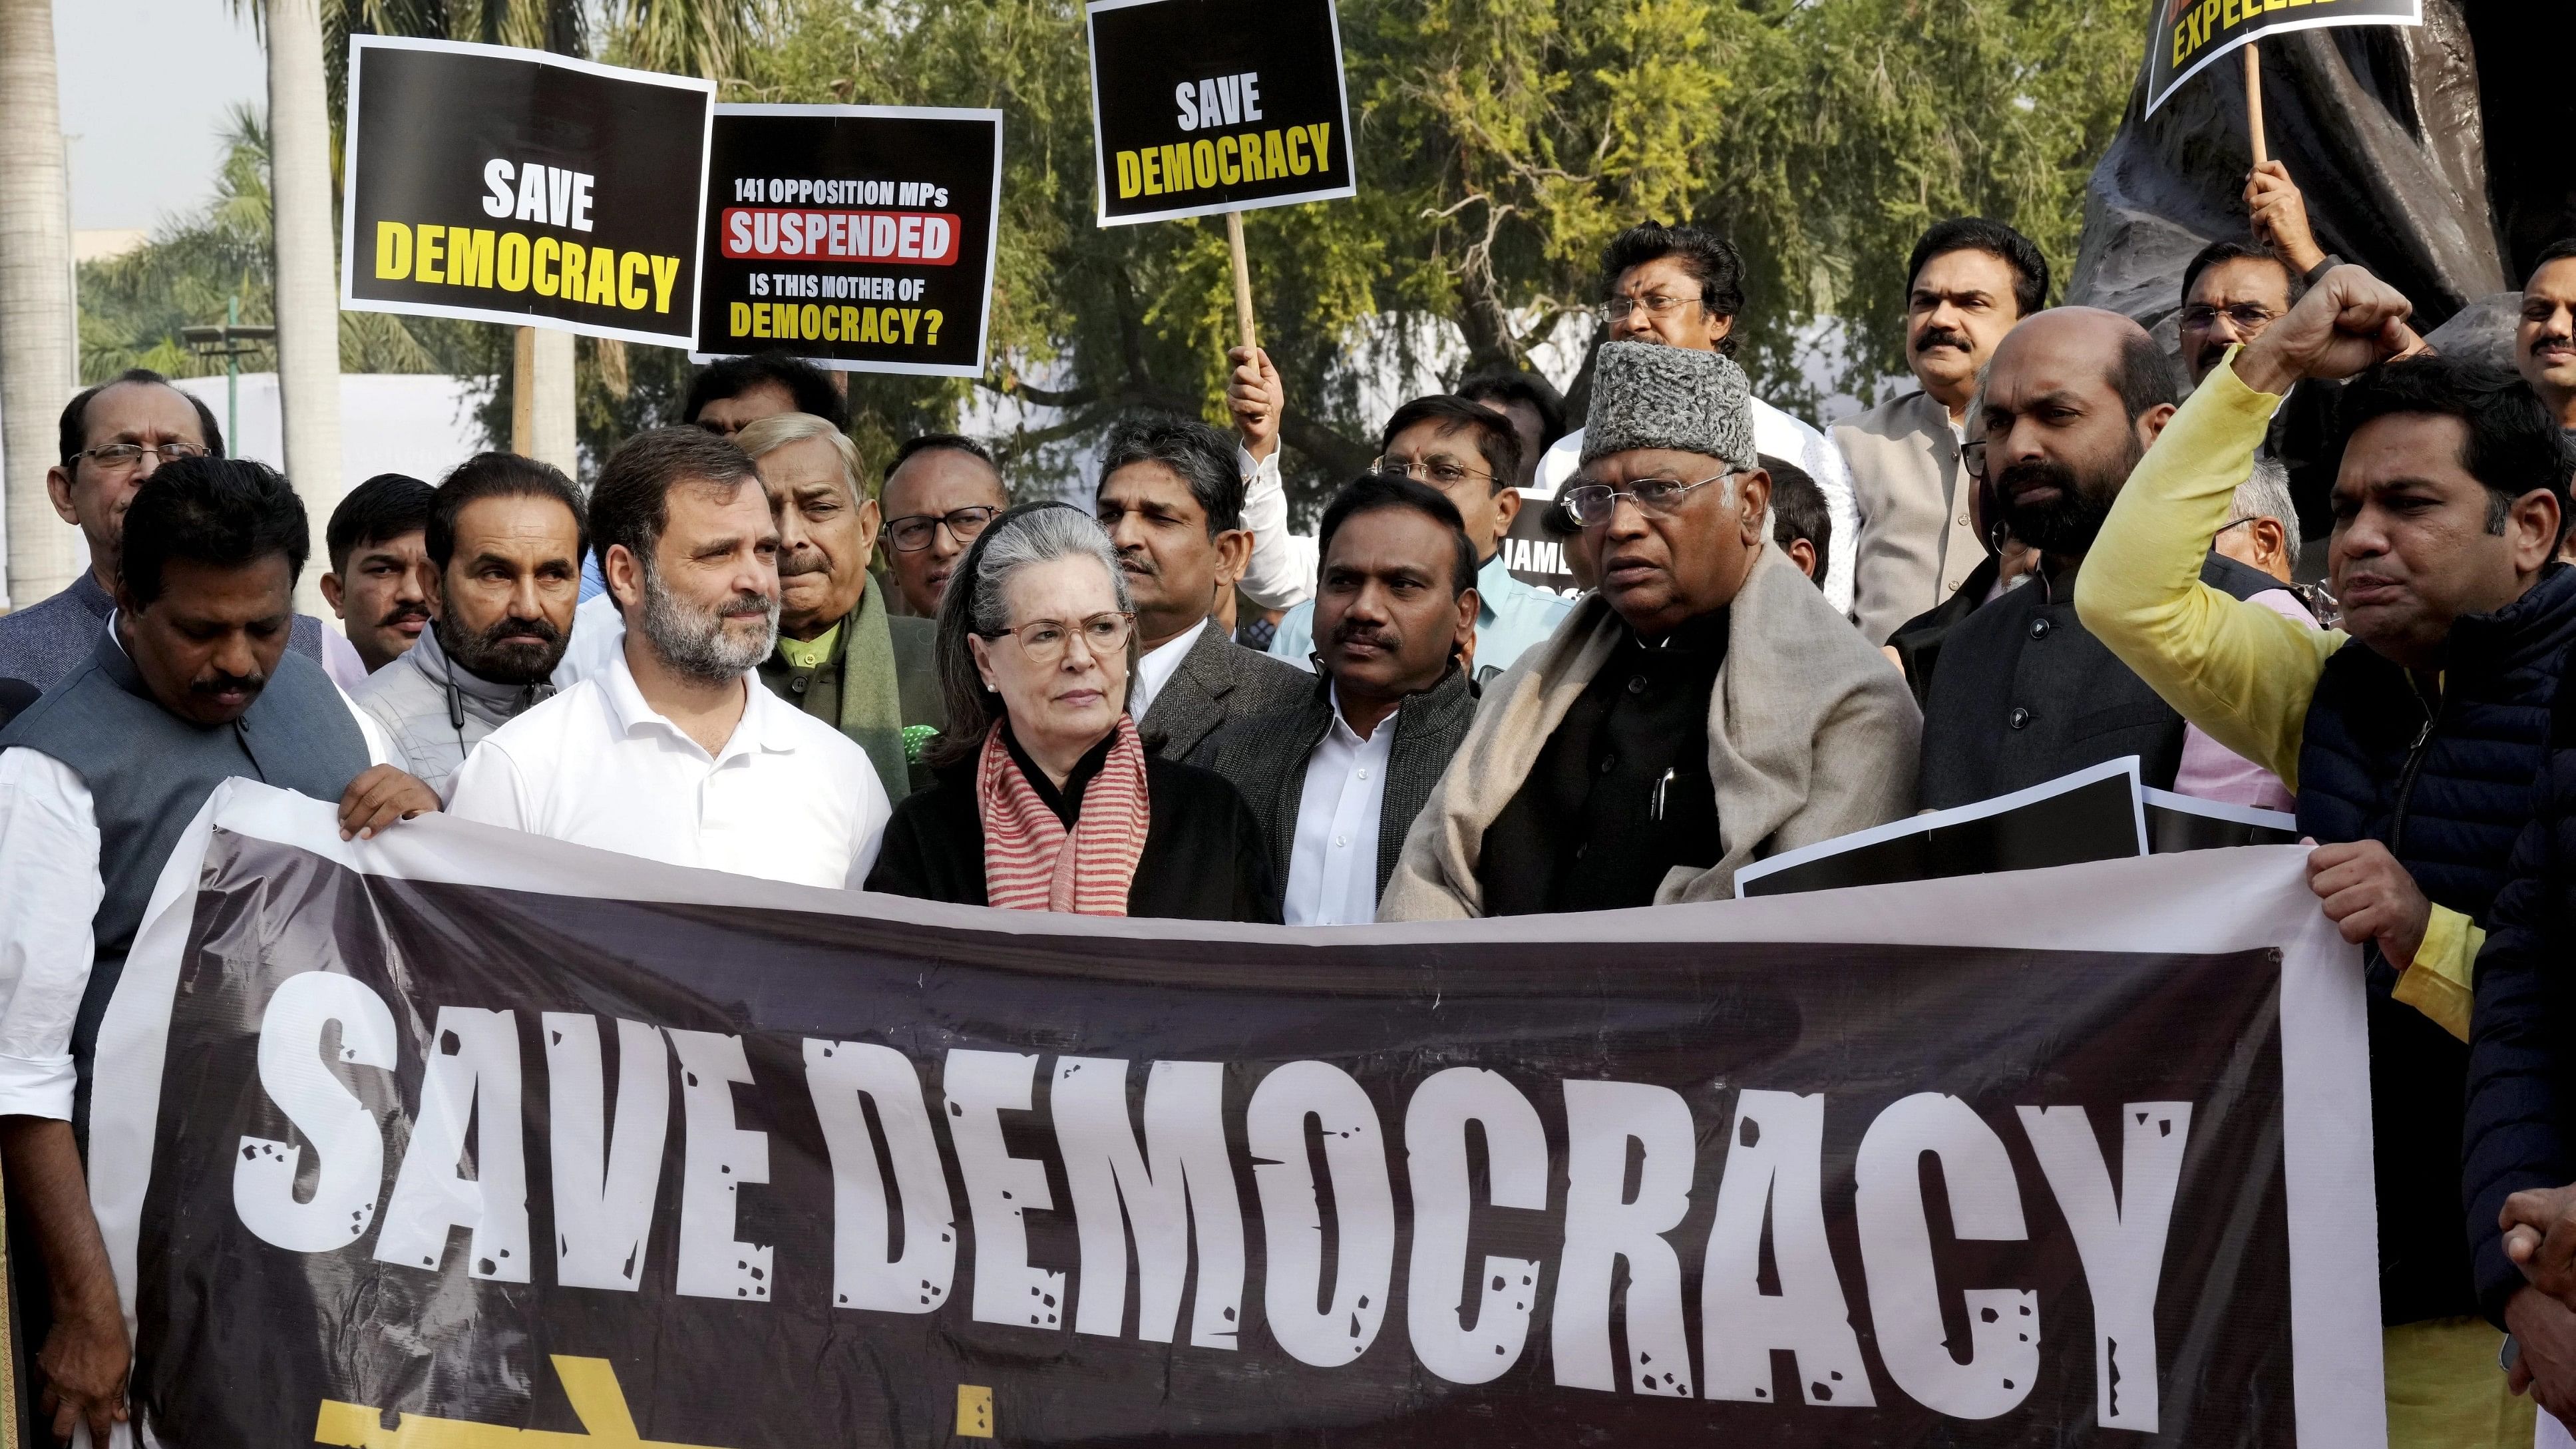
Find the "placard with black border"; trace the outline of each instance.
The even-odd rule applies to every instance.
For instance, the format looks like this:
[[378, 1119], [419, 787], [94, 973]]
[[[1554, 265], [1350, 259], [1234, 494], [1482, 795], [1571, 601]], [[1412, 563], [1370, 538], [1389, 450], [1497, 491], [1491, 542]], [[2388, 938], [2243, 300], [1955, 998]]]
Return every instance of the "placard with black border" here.
[[695, 318], [713, 81], [612, 67], [526, 49], [395, 37], [357, 36], [351, 38], [341, 268], [342, 308], [556, 328], [594, 337], [688, 347]]
[[1355, 196], [1355, 172], [1336, 11], [1332, 0], [1099, 0], [1088, 7], [1099, 224], [1105, 226], [1239, 211]]

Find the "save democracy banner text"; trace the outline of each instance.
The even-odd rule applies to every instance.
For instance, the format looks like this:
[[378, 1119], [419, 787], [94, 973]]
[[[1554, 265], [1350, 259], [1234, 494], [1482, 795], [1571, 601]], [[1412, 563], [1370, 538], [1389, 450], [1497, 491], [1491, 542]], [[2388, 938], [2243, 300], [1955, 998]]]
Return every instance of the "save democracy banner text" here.
[[136, 1329], [138, 1424], [171, 1445], [697, 1445], [1155, 1442], [1542, 1445], [1728, 1438], [1771, 1444], [2361, 1444], [2383, 1436], [2360, 976], [2307, 894], [2297, 850], [2214, 852], [1697, 907], [1487, 923], [1311, 931], [1019, 915], [833, 893], [671, 868], [432, 818], [368, 842], [339, 842], [329, 806], [233, 781], [174, 855], [103, 1029], [92, 1141], [92, 1192]]

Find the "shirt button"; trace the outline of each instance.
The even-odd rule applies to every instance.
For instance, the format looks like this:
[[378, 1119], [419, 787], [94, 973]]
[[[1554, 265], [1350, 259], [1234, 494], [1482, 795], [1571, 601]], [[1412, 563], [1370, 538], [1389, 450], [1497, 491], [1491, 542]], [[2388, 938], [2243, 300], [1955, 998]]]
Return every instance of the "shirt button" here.
[[1606, 775], [1612, 772], [1616, 766], [1617, 757], [1613, 754], [1604, 756], [1599, 763], [1599, 773]]
[[2017, 731], [2026, 728], [2033, 717], [2031, 711], [2025, 707], [2015, 707], [2010, 713], [2008, 720], [2010, 728]]
[[1337, 847], [1347, 847], [1349, 842], [1347, 835], [1335, 835], [1334, 842]]
[[1579, 843], [1574, 854], [1575, 859], [1582, 860], [1588, 852], [1588, 842], [1584, 843]]
[[2051, 631], [2053, 626], [2050, 620], [2044, 617], [2033, 619], [2029, 627], [2029, 637], [2035, 640], [2045, 638]]
[[1356, 771], [1356, 778], [1362, 781], [1366, 781], [1369, 777], [1369, 773], [1366, 768], [1362, 768]]
[[1959, 527], [1968, 527], [1972, 526], [1970, 515], [1963, 514], [1958, 516], [1956, 522]]
[[802, 694], [806, 692], [809, 686], [809, 680], [802, 677], [791, 679], [790, 688], [793, 693]]
[[1642, 674], [1631, 678], [1626, 685], [1627, 691], [1633, 695], [1642, 694], [1648, 687], [1649, 680]]

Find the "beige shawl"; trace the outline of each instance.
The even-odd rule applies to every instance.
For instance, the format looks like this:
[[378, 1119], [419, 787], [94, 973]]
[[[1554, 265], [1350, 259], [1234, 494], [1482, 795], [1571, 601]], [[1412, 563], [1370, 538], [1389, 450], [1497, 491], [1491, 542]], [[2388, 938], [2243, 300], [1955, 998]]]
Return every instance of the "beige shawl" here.
[[[1735, 871], [1753, 860], [1894, 820], [1914, 809], [1921, 716], [1904, 679], [1775, 547], [1766, 542], [1731, 608], [1727, 649], [1709, 705], [1710, 766], [1722, 844], [1721, 859], [1703, 872], [1678, 867], [1659, 885], [1656, 904], [1732, 898]], [[1617, 645], [1626, 626], [1596, 593], [1485, 692], [1476, 720], [1408, 835], [1380, 904], [1380, 921], [1473, 918], [1483, 914], [1477, 867], [1484, 831], [1522, 786], [1544, 745]]]

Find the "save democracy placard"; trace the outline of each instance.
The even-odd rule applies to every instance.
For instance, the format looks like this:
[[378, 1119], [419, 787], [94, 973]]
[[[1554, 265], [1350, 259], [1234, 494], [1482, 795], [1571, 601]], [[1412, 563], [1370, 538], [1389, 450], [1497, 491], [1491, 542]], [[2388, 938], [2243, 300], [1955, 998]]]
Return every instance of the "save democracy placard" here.
[[1220, 213], [1355, 195], [1355, 178], [1336, 14], [1332, 0], [1095, 0], [1086, 11], [1091, 60], [1099, 224], [1103, 226]]
[[2420, 25], [2423, 0], [2155, 0], [2147, 49], [2146, 114], [2151, 116], [2180, 85], [2224, 55], [2263, 36], [2329, 26], [2366, 25]]
[[983, 372], [1001, 185], [1002, 115], [996, 110], [834, 106], [740, 105], [716, 107], [695, 353], [700, 361], [781, 347], [831, 369], [971, 377]]
[[616, 68], [525, 49], [360, 35], [351, 41], [341, 267], [343, 308], [554, 327], [599, 337], [688, 347], [697, 317], [699, 245], [713, 82]]
[[722, 1449], [839, 1442], [1475, 1443], [2068, 1444], [2124, 1430], [2175, 1445], [2353, 1445], [2383, 1438], [2362, 987], [2291, 851], [2197, 854], [1850, 892], [1577, 917], [1325, 931], [1037, 916], [818, 891], [659, 865], [431, 817], [369, 842], [340, 842], [330, 806], [239, 780], [219, 790], [171, 860], [104, 1024], [90, 1160], [93, 1197], [136, 1331], [138, 1412], [165, 1444], [506, 1444], [520, 1431]]

